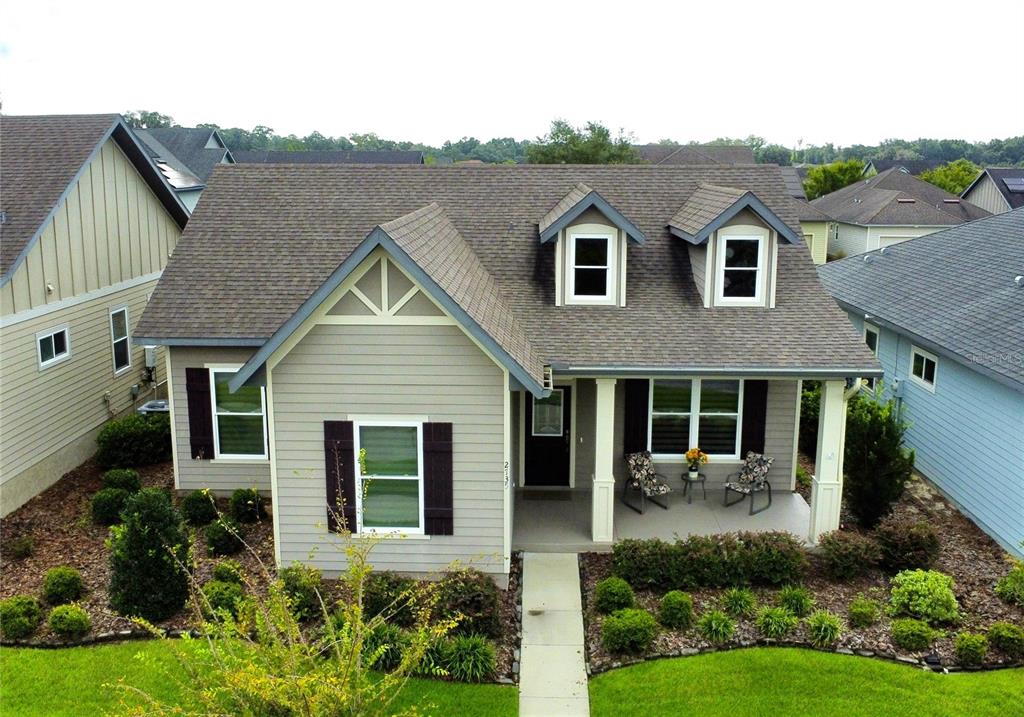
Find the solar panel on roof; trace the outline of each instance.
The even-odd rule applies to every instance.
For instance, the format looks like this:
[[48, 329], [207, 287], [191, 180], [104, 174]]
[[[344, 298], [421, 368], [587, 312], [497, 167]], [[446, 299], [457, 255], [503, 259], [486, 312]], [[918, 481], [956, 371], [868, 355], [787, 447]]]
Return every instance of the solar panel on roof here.
[[1004, 178], [1003, 181], [1009, 191], [1013, 193], [1024, 193], [1024, 177], [1011, 177], [1009, 178]]

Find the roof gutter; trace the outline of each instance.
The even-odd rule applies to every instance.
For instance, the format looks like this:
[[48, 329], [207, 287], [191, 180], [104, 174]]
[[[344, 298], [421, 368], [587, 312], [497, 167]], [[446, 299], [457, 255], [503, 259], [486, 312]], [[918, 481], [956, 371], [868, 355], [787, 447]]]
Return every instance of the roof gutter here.
[[652, 375], [711, 376], [819, 379], [846, 378], [883, 378], [883, 370], [861, 367], [829, 368], [801, 367], [796, 368], [759, 366], [749, 367], [696, 366], [655, 367], [633, 366], [574, 366], [553, 364], [553, 373], [557, 376], [600, 377], [604, 376], [627, 377], [648, 377]]
[[260, 338], [202, 337], [186, 338], [175, 337], [171, 338], [165, 337], [161, 338], [141, 336], [132, 336], [132, 344], [138, 346], [192, 346], [215, 347], [260, 347], [266, 343], [267, 339]]

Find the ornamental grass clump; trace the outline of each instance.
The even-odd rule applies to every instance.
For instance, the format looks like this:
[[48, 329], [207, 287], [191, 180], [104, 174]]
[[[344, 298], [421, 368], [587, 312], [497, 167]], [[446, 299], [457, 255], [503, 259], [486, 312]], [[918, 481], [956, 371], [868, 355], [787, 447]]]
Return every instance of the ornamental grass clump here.
[[595, 605], [599, 612], [606, 614], [622, 609], [632, 607], [634, 603], [634, 594], [632, 589], [626, 581], [621, 578], [613, 576], [602, 580], [596, 584], [594, 593]]
[[815, 605], [815, 600], [808, 589], [802, 586], [791, 585], [787, 585], [780, 590], [776, 598], [779, 605], [784, 608], [797, 617], [803, 617], [809, 614]]
[[799, 624], [799, 619], [791, 611], [784, 607], [776, 607], [766, 606], [759, 610], [755, 621], [759, 630], [766, 638], [776, 640], [781, 639], [790, 633]]
[[659, 609], [659, 621], [666, 627], [676, 630], [686, 630], [692, 625], [694, 618], [693, 598], [688, 594], [681, 591], [670, 591], [663, 596]]
[[843, 631], [842, 619], [836, 614], [826, 610], [818, 610], [811, 614], [806, 621], [808, 635], [813, 645], [820, 648], [826, 648], [832, 646], [842, 637]]
[[900, 572], [892, 580], [890, 607], [890, 613], [894, 615], [903, 615], [923, 620], [932, 625], [954, 623], [960, 618], [959, 606], [953, 590], [953, 578], [938, 571], [913, 570]]
[[702, 615], [697, 623], [698, 630], [703, 637], [713, 644], [719, 645], [726, 643], [733, 635], [735, 631], [735, 622], [725, 613], [719, 610], [709, 610]]
[[493, 644], [481, 635], [457, 635], [449, 640], [444, 652], [444, 669], [454, 680], [462, 682], [482, 682], [491, 678], [496, 670], [496, 653]]
[[749, 588], [730, 588], [723, 593], [722, 602], [722, 608], [731, 616], [735, 618], [746, 617], [751, 617], [756, 613], [757, 607], [757, 600], [755, 595]]

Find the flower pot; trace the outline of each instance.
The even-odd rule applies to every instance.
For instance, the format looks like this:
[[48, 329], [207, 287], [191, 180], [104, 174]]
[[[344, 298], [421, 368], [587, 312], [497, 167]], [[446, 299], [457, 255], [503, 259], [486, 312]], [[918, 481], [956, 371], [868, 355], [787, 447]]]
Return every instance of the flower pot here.
[[690, 465], [689, 467], [688, 474], [690, 479], [699, 479], [699, 466], [695, 465]]

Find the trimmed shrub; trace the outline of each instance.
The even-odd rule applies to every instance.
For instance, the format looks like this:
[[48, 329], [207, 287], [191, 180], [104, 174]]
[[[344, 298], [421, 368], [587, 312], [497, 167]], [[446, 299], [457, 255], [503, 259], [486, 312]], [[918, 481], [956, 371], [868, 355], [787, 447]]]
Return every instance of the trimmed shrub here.
[[727, 642], [732, 636], [735, 630], [735, 623], [727, 614], [719, 610], [711, 610], [704, 613], [698, 621], [697, 626], [702, 636], [710, 642], [717, 645]]
[[659, 620], [661, 624], [669, 628], [679, 630], [686, 630], [692, 625], [694, 618], [693, 600], [690, 595], [681, 591], [670, 591], [664, 595], [661, 601], [659, 611]]
[[634, 591], [624, 579], [612, 576], [600, 581], [595, 585], [595, 605], [599, 612], [606, 614], [622, 609], [634, 606]]
[[940, 548], [939, 536], [935, 528], [926, 521], [912, 522], [891, 518], [882, 522], [874, 531], [874, 537], [880, 549], [881, 557], [880, 562], [881, 566], [892, 572], [911, 569], [927, 569], [932, 565], [938, 556]]
[[76, 640], [85, 636], [91, 630], [91, 620], [86, 610], [76, 604], [64, 604], [54, 608], [49, 615], [48, 623], [53, 633], [66, 640]]
[[772, 531], [759, 533], [745, 532], [737, 534], [745, 549], [744, 553], [744, 582], [756, 585], [779, 585], [796, 582], [802, 579], [807, 563], [807, 555], [802, 542], [790, 533], [782, 531]]
[[97, 443], [98, 448], [95, 458], [100, 466], [106, 468], [131, 467], [153, 464], [170, 460], [172, 448], [169, 415], [165, 414], [133, 414], [120, 419], [109, 421], [98, 434]]
[[985, 635], [977, 633], [959, 633], [954, 640], [954, 653], [957, 660], [962, 666], [977, 666], [982, 664], [988, 652], [989, 644]]
[[254, 523], [266, 518], [266, 513], [263, 499], [255, 488], [238, 488], [232, 494], [229, 501], [229, 512], [232, 518], [241, 523]]
[[843, 625], [841, 618], [836, 614], [826, 610], [818, 610], [811, 614], [806, 621], [809, 637], [813, 645], [820, 648], [830, 647], [842, 637]]
[[35, 597], [23, 595], [0, 600], [0, 636], [9, 639], [22, 639], [32, 634], [41, 622], [42, 612], [39, 602]]
[[190, 492], [181, 499], [179, 508], [186, 522], [190, 525], [196, 527], [206, 526], [218, 518], [218, 513], [213, 494], [209, 489], [204, 488]]
[[480, 635], [459, 635], [450, 639], [442, 650], [445, 667], [452, 679], [462, 682], [482, 682], [490, 679], [496, 670], [496, 654], [494, 646], [485, 638]]
[[399, 666], [409, 643], [409, 636], [399, 626], [385, 622], [379, 622], [366, 637], [363, 649], [365, 657], [371, 668], [387, 672], [391, 672]]
[[121, 514], [131, 494], [122, 488], [103, 488], [95, 494], [91, 500], [91, 516], [94, 523], [101, 525], [111, 525], [121, 522]]
[[745, 617], [749, 617], [755, 614], [757, 607], [757, 599], [754, 593], [750, 590], [746, 588], [730, 588], [724, 594], [722, 600], [722, 607], [726, 613], [735, 618]]
[[480, 571], [470, 568], [447, 572], [438, 585], [438, 599], [435, 607], [439, 616], [444, 619], [462, 615], [453, 632], [460, 635], [477, 634], [495, 638], [500, 635], [499, 591], [492, 579]]
[[612, 552], [612, 568], [613, 574], [624, 579], [635, 588], [656, 587], [661, 588], [682, 587], [677, 571], [680, 560], [680, 553], [678, 545], [673, 545], [657, 539], [646, 540], [634, 539], [625, 539], [613, 545]]
[[858, 628], [865, 628], [875, 624], [878, 620], [880, 616], [880, 606], [878, 602], [867, 597], [862, 594], [858, 594], [851, 602], [848, 609], [848, 618], [851, 626]]
[[58, 566], [47, 571], [44, 578], [42, 594], [45, 601], [51, 605], [61, 605], [72, 602], [81, 597], [84, 589], [81, 575], [78, 570], [70, 566]]
[[777, 602], [784, 608], [797, 617], [803, 617], [809, 614], [815, 605], [815, 600], [808, 589], [802, 586], [788, 585], [782, 588], [777, 596]]
[[244, 592], [242, 586], [235, 582], [229, 582], [214, 579], [203, 585], [202, 590], [210, 611], [215, 618], [220, 611], [225, 611], [233, 617], [237, 617], [238, 606], [244, 598]]
[[999, 622], [991, 625], [987, 634], [991, 645], [1012, 659], [1019, 659], [1024, 658], [1024, 628], [1007, 622]]
[[861, 526], [871, 529], [891, 511], [892, 506], [901, 496], [914, 467], [914, 451], [904, 448], [904, 435], [907, 426], [900, 418], [894, 399], [883, 401], [862, 392], [849, 402], [846, 423], [846, 440], [843, 466], [845, 475], [843, 490], [844, 501]]
[[1009, 573], [998, 580], [995, 589], [995, 594], [1003, 601], [1014, 605], [1024, 606], [1024, 561], [1016, 563]]
[[881, 553], [877, 543], [871, 538], [855, 532], [831, 531], [819, 537], [819, 546], [822, 552], [822, 559], [827, 572], [834, 578], [841, 580], [849, 580], [867, 573], [880, 561]]
[[766, 638], [779, 640], [784, 637], [796, 627], [799, 622], [798, 617], [785, 607], [769, 607], [765, 606], [758, 611], [756, 619], [756, 624], [759, 630]]
[[905, 615], [923, 620], [931, 624], [954, 623], [959, 617], [959, 606], [952, 589], [954, 584], [951, 577], [936, 571], [913, 570], [900, 572], [892, 580], [890, 607], [893, 615]]
[[416, 581], [389, 571], [370, 573], [365, 583], [363, 599], [363, 608], [367, 618], [383, 614], [388, 621], [403, 627], [409, 627], [414, 624], [415, 618], [410, 603], [417, 585]]
[[222, 516], [204, 528], [204, 533], [209, 554], [215, 556], [223, 556], [237, 554], [243, 548], [242, 530], [241, 526], [229, 516]]
[[235, 560], [227, 559], [217, 563], [214, 567], [213, 572], [213, 579], [217, 581], [233, 583], [240, 585], [244, 585], [244, 573], [241, 564]]
[[626, 608], [615, 612], [605, 618], [602, 625], [602, 643], [607, 650], [614, 653], [640, 653], [646, 650], [652, 642], [657, 632], [657, 621], [647, 610], [632, 608]]
[[34, 541], [31, 536], [23, 535], [8, 540], [2, 547], [3, 556], [8, 559], [13, 560], [20, 560], [29, 557], [34, 552]]
[[928, 649], [937, 636], [936, 632], [924, 621], [911, 618], [893, 620], [891, 628], [891, 633], [894, 643], [900, 648], [913, 651], [922, 651]]
[[300, 619], [305, 619], [322, 612], [321, 600], [318, 593], [322, 583], [322, 576], [319, 570], [296, 563], [282, 569], [278, 573], [284, 592], [288, 596], [293, 614]]
[[138, 492], [143, 487], [138, 473], [132, 469], [117, 468], [106, 471], [102, 476], [103, 488], [119, 488], [131, 493]]
[[130, 497], [123, 512], [124, 524], [113, 528], [110, 540], [111, 578], [109, 591], [112, 608], [124, 615], [142, 617], [151, 621], [158, 621], [174, 615], [183, 607], [188, 595], [188, 581], [185, 567], [188, 559], [188, 541], [180, 514], [175, 509], [167, 493], [159, 489], [152, 488], [142, 490]]
[[704, 536], [695, 535], [677, 543], [680, 554], [677, 573], [680, 584], [672, 586], [679, 588], [704, 587], [721, 587], [744, 584], [749, 582], [747, 574], [746, 547], [735, 533]]

